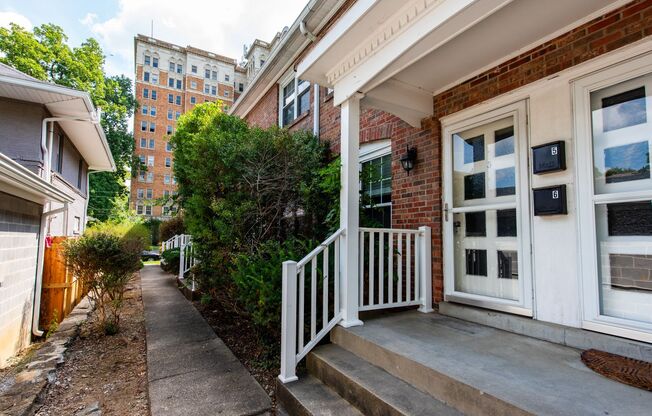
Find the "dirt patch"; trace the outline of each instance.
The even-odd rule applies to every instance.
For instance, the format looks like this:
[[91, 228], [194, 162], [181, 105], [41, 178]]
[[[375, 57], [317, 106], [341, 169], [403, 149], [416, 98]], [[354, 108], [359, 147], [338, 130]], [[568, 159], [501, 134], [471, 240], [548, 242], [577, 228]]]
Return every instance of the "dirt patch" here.
[[194, 305], [199, 311], [218, 336], [229, 348], [265, 390], [272, 400], [272, 408], [275, 413], [276, 406], [276, 395], [275, 386], [280, 366], [279, 345], [272, 345], [260, 339], [252, 322], [246, 318], [225, 309], [217, 302], [212, 302], [205, 304], [195, 300]]
[[105, 336], [97, 333], [94, 314], [81, 328], [79, 336], [67, 350], [64, 364], [57, 369], [54, 380], [49, 385], [43, 397], [44, 404], [37, 412], [38, 416], [87, 414], [118, 415], [150, 415], [148, 394], [144, 316], [139, 275], [130, 285], [125, 297], [125, 305], [121, 320], [121, 331], [115, 336]]

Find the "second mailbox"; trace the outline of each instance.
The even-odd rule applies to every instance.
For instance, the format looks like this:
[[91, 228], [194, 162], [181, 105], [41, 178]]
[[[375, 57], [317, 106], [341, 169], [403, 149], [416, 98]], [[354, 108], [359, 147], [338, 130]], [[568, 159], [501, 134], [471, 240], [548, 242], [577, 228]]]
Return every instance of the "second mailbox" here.
[[539, 174], [560, 171], [566, 169], [565, 152], [565, 145], [563, 140], [532, 147], [533, 161], [533, 174]]

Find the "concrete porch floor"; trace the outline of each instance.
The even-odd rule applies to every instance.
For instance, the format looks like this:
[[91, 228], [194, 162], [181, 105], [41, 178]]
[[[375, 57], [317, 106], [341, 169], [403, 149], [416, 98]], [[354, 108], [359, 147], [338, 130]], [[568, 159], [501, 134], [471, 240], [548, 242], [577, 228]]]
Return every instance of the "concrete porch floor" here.
[[[380, 316], [365, 320], [363, 326], [345, 329], [338, 326], [330, 336], [333, 342], [424, 391], [466, 413], [475, 413], [487, 402], [494, 411], [501, 413], [512, 413], [555, 414], [649, 415], [652, 408], [652, 394], [605, 378], [586, 367], [580, 360], [580, 350], [437, 314], [422, 314], [415, 311], [409, 311]], [[476, 404], [466, 407], [465, 402], [476, 400]], [[496, 402], [487, 401], [488, 396]]]

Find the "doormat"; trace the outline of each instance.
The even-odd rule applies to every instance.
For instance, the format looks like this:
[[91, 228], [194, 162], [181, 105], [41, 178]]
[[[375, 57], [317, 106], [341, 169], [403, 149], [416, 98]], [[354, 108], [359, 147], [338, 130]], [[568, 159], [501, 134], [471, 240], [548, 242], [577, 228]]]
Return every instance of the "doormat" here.
[[642, 389], [652, 391], [652, 363], [647, 362], [593, 349], [582, 352], [581, 358], [585, 365], [594, 371], [610, 379]]

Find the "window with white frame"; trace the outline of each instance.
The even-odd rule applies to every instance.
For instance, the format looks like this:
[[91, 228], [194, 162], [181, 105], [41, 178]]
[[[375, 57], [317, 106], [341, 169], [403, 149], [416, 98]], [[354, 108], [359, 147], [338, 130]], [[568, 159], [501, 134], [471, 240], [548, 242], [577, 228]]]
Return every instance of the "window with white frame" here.
[[192, 96], [194, 97], [190, 97], [190, 103], [192, 104], [196, 104], [196, 97]]
[[147, 131], [147, 129], [148, 123], [145, 121], [141, 121], [141, 131]]
[[149, 66], [151, 63], [151, 57], [149, 55], [145, 55], [144, 58], [144, 65], [145, 65]]
[[171, 159], [170, 157], [166, 157], [165, 160], [165, 167], [171, 167]]
[[169, 135], [173, 134], [173, 129], [172, 125], [167, 125], [167, 128], [166, 133]]
[[174, 78], [168, 78], [168, 87], [173, 88], [174, 88], [175, 84], [175, 82]]
[[138, 188], [140, 189], [137, 189], [137, 198], [139, 199], [143, 199], [144, 197], [144, 190], [142, 188]]
[[149, 129], [150, 132], [155, 132], [156, 125], [155, 122], [150, 122]]
[[147, 148], [147, 139], [145, 138], [141, 138], [140, 141], [140, 147], [143, 148]]
[[156, 68], [158, 68], [159, 62], [159, 58], [157, 57], [153, 57], [152, 62], [152, 66]]
[[391, 228], [392, 190], [391, 145], [389, 140], [384, 140], [361, 146], [360, 152], [360, 187], [362, 194], [361, 208], [363, 221], [368, 223], [363, 225], [376, 227]]
[[170, 72], [174, 72], [175, 70], [175, 63], [173, 62], [169, 62], [169, 70]]
[[211, 95], [217, 95], [217, 90], [216, 86], [211, 86]]
[[150, 82], [150, 72], [145, 71], [143, 74], [143, 81], [146, 82]]
[[168, 103], [173, 104], [174, 102], [174, 94], [168, 94]]
[[138, 176], [138, 181], [141, 182], [145, 182], [145, 174], [144, 172], [140, 172]]
[[191, 89], [192, 89], [196, 90], [197, 88], [197, 82], [195, 81], [191, 81]]
[[136, 207], [136, 211], [138, 215], [143, 215], [144, 211], [144, 208], [142, 204], [137, 204]]
[[181, 105], [181, 96], [179, 95], [177, 95], [175, 101], [176, 105]]
[[292, 72], [291, 77], [286, 82], [281, 84], [280, 93], [280, 127], [289, 126], [296, 118], [308, 111], [310, 107], [310, 85], [308, 81], [301, 80], [295, 77]]
[[154, 176], [152, 172], [148, 172], [146, 176], [146, 182], [148, 183], [152, 183], [154, 178]]
[[183, 65], [181, 64], [177, 64], [177, 66], [176, 70], [178, 74], [182, 74], [183, 72]]
[[151, 155], [147, 157], [147, 166], [152, 166], [153, 168], [154, 164], [154, 156]]
[[205, 77], [206, 79], [210, 79], [211, 73], [210, 69], [205, 69]]
[[166, 151], [171, 152], [172, 150], [172, 144], [169, 142], [167, 142], [166, 145]]
[[153, 189], [151, 188], [147, 188], [146, 193], [146, 198], [149, 199], [153, 199]]
[[143, 115], [148, 115], [148, 106], [142, 106], [141, 110]]
[[156, 100], [157, 98], [157, 91], [153, 89], [152, 88], [151, 94], [151, 98], [152, 100]]
[[194, 74], [196, 74], [198, 70], [198, 69], [196, 65], [192, 65], [191, 68], [191, 72]]
[[168, 174], [164, 175], [164, 184], [170, 184], [170, 176], [171, 175]]
[[150, 138], [149, 141], [149, 149], [154, 149], [155, 145], [155, 140], [154, 138]]
[[156, 115], [156, 108], [155, 106], [151, 106], [150, 109], [150, 115], [153, 117], [157, 116]]
[[217, 79], [217, 71], [212, 71], [211, 74], [211, 79], [216, 81]]
[[149, 98], [149, 90], [148, 88], [144, 88], [142, 94], [143, 98]]
[[151, 83], [154, 84], [158, 84], [158, 75], [156, 74], [152, 74], [151, 77]]
[[225, 82], [229, 82], [230, 78], [229, 74], [225, 74], [224, 79]]
[[145, 205], [145, 215], [151, 216], [152, 214], [152, 207], [151, 205], [147, 205], [146, 207]]
[[173, 120], [173, 110], [168, 110], [167, 115], [167, 119], [169, 120]]
[[144, 165], [146, 161], [146, 157], [143, 155], [139, 155], [139, 157], [140, 163]]

